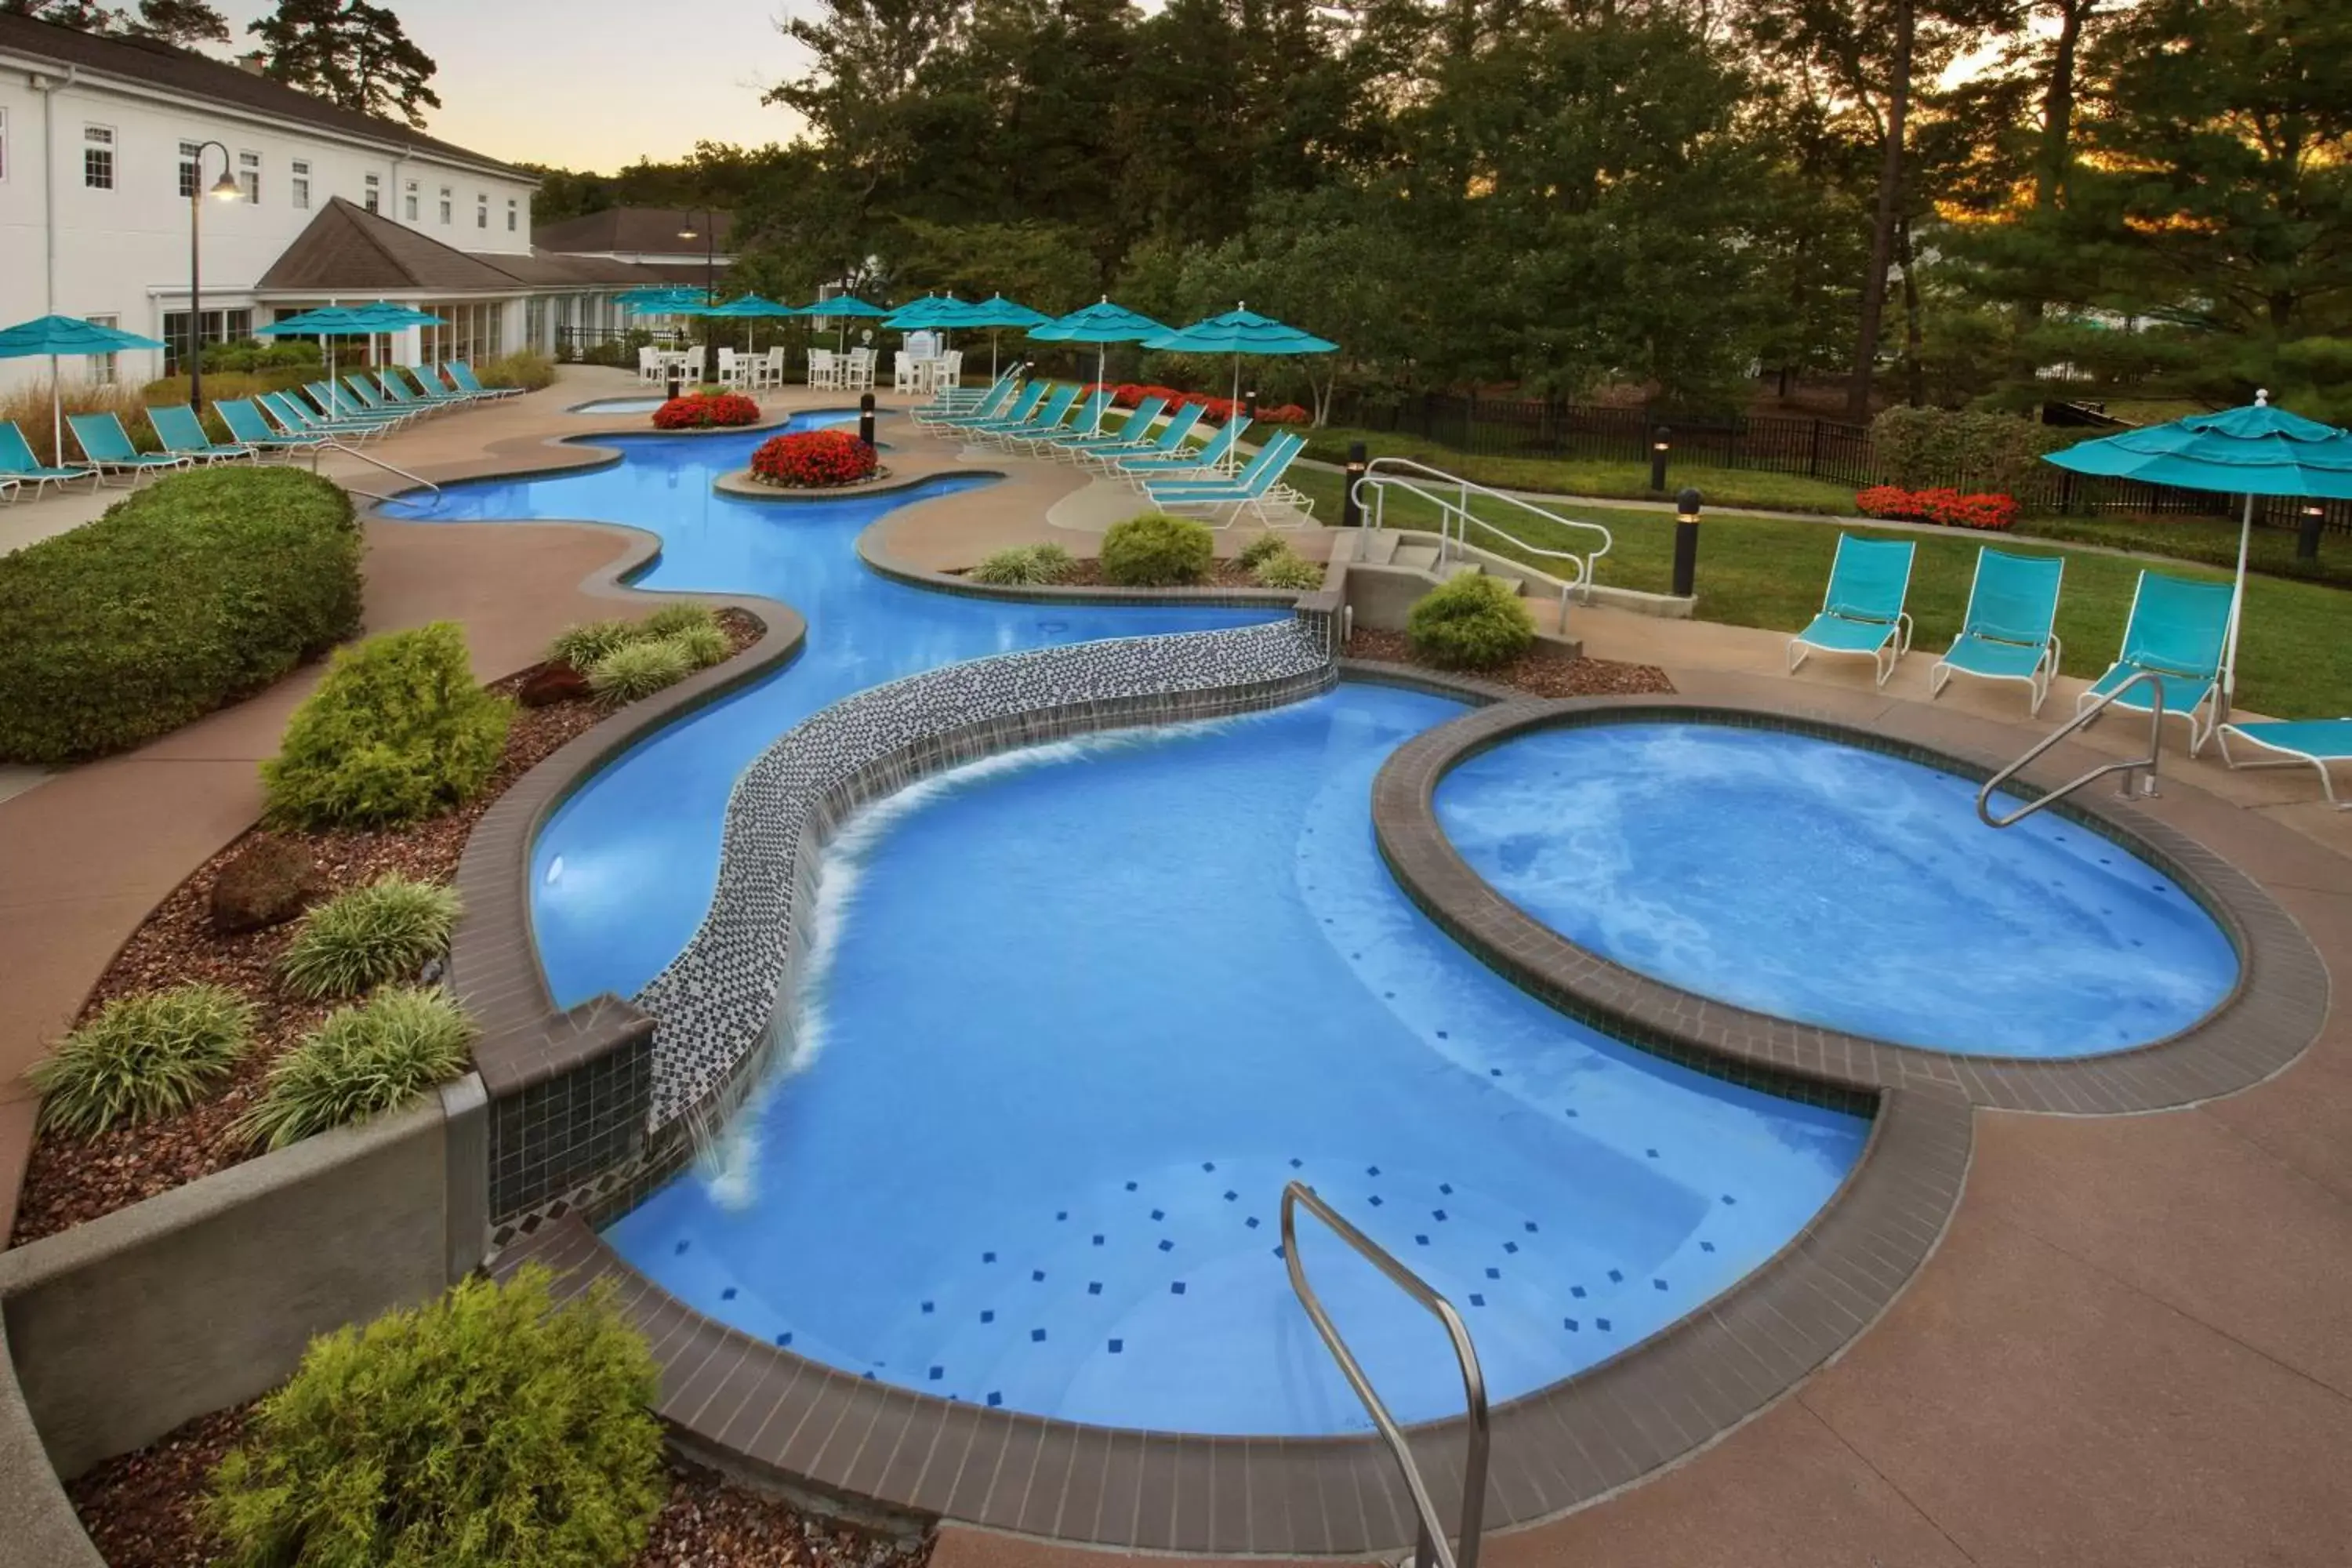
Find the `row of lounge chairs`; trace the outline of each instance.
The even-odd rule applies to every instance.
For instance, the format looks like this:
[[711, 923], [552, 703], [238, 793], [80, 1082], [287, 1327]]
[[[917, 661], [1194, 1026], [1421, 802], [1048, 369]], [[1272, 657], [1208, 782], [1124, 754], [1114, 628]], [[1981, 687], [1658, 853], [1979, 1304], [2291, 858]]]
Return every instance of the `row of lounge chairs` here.
[[1203, 410], [1191, 404], [1169, 412], [1166, 398], [1150, 397], [1128, 414], [1116, 431], [1100, 431], [1101, 417], [1111, 410], [1110, 395], [1100, 390], [1081, 399], [1080, 387], [1023, 380], [1019, 366], [977, 392], [949, 391], [912, 413], [919, 425], [973, 444], [995, 445], [1033, 457], [1069, 461], [1133, 483], [1163, 511], [1202, 514], [1213, 528], [1224, 528], [1247, 514], [1267, 528], [1302, 528], [1311, 517], [1312, 500], [1284, 482], [1284, 477], [1307, 443], [1293, 432], [1276, 432], [1244, 463], [1238, 457], [1239, 441], [1252, 421], [1236, 414], [1196, 448], [1192, 444]]
[[[2237, 767], [2314, 767], [2329, 805], [2352, 809], [2337, 798], [2328, 764], [2352, 761], [2352, 720], [2225, 721], [2221, 717], [2221, 681], [2233, 593], [2230, 583], [2186, 579], [2143, 569], [2139, 575], [2120, 649], [2108, 668], [2078, 699], [2077, 712], [2110, 697], [2116, 708], [2146, 714], [2155, 706], [2151, 687], [2160, 689], [2165, 713], [2185, 722], [2192, 757], [2217, 736], [2225, 763]], [[1955, 677], [2023, 683], [2038, 716], [2063, 653], [2054, 626], [2065, 564], [2062, 556], [2024, 556], [1983, 546], [1979, 552], [1962, 628], [1929, 674], [1930, 699], [1940, 696]], [[1869, 658], [1882, 689], [1911, 643], [1911, 619], [1904, 607], [1916, 546], [1912, 542], [1841, 535], [1822, 610], [1787, 646], [1791, 673], [1813, 653]], [[2244, 761], [2230, 751], [2232, 739], [2256, 750]]]
[[112, 412], [68, 415], [66, 421], [83, 457], [79, 464], [41, 465], [17, 426], [0, 422], [0, 489], [12, 502], [28, 488], [35, 492], [84, 479], [102, 487], [110, 477], [175, 471], [201, 463], [256, 459], [268, 453], [289, 455], [334, 442], [364, 439], [401, 427], [429, 413], [514, 395], [520, 389], [484, 387], [465, 362], [451, 362], [434, 371], [390, 367], [310, 383], [301, 393], [267, 393], [253, 398], [216, 403], [231, 440], [214, 442], [193, 408], [184, 405], [147, 408], [146, 415], [161, 449], [144, 452]]

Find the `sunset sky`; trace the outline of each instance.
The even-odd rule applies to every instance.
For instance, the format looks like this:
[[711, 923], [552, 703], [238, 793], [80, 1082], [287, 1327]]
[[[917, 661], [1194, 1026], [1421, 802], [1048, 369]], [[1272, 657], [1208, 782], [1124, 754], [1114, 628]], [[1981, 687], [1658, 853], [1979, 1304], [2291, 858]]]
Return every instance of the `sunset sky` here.
[[[796, 121], [785, 110], [760, 106], [761, 90], [790, 68], [798, 52], [774, 28], [788, 0], [695, 0], [667, 6], [619, 0], [389, 0], [408, 35], [440, 68], [433, 84], [445, 107], [427, 115], [430, 133], [488, 155], [610, 172], [644, 155], [664, 160], [688, 153], [698, 139], [752, 143], [789, 140]], [[239, 52], [253, 46], [244, 26], [275, 8], [268, 0], [215, 0], [236, 34]]]

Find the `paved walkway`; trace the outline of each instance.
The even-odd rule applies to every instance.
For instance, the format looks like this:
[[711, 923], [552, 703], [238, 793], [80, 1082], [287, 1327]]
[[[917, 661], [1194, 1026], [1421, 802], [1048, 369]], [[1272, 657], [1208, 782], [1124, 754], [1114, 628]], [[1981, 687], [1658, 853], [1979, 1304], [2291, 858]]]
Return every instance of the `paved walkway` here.
[[[2342, 1483], [2352, 1423], [2352, 1009], [2341, 1009], [2313, 1050], [2280, 1078], [2230, 1099], [2166, 1114], [2088, 1120], [1982, 1112], [1967, 1193], [1940, 1249], [1884, 1320], [1792, 1395], [1714, 1447], [1613, 1500], [1487, 1543], [1488, 1564], [1682, 1568], [2061, 1564], [2074, 1568], [2262, 1564], [2341, 1568], [2352, 1539], [2352, 1489]], [[67, 773], [0, 806], [0, 1213], [11, 1206], [32, 1106], [16, 1076], [72, 1013], [110, 955], [158, 899], [254, 818], [255, 773], [309, 675], [138, 752]], [[372, 525], [368, 621], [377, 629], [448, 616], [466, 621], [485, 676], [520, 667], [556, 627], [599, 607], [581, 584], [623, 552], [609, 529]], [[2326, 811], [2294, 773], [2242, 773], [2169, 757], [2160, 815], [2238, 858], [2316, 938], [2352, 942], [2352, 817]], [[2026, 724], [2014, 693], [1962, 691], [1928, 709], [1917, 655], [1882, 694], [1853, 667], [1811, 665], [1795, 679], [1825, 712], [2013, 753], [2050, 726]], [[1577, 628], [1595, 655], [1657, 663], [1694, 695], [1783, 679], [1775, 634], [1585, 608]], [[1042, 511], [1073, 483], [1067, 473], [1019, 469], [1010, 485], [899, 513], [889, 524], [894, 552], [956, 565], [995, 543], [1050, 535]], [[574, 374], [571, 390], [442, 419], [384, 445], [385, 456], [439, 476], [594, 426], [561, 409], [609, 386]], [[934, 1559], [940, 1568], [1075, 1568], [1109, 1559], [950, 1527]], [[2120, 752], [2137, 731], [2111, 722], [2092, 742]], [[2045, 714], [2068, 710], [2073, 686], [2063, 682]], [[2250, 835], [2250, 814], [2293, 832]]]

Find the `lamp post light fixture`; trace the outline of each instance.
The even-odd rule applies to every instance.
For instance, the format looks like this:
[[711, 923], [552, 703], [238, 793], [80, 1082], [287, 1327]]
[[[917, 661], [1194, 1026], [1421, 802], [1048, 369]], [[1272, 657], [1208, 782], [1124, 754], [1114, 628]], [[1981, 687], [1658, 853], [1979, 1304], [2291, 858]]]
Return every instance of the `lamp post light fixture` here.
[[1650, 488], [1654, 492], [1663, 493], [1665, 489], [1669, 445], [1669, 431], [1667, 426], [1661, 425], [1654, 429], [1650, 456], [1651, 461]]
[[1698, 489], [1686, 487], [1677, 496], [1672, 572], [1672, 592], [1676, 597], [1690, 598], [1695, 595], [1695, 574], [1699, 532], [1699, 518], [1702, 497]]
[[2298, 522], [2298, 537], [2295, 554], [2302, 560], [2315, 560], [2318, 558], [2325, 519], [2325, 506], [2317, 500], [2311, 500], [2302, 508]]
[[1367, 443], [1357, 441], [1348, 447], [1344, 468], [1341, 526], [1360, 528], [1364, 525], [1362, 499], [1359, 486], [1369, 467]]
[[[192, 157], [193, 171], [190, 185], [190, 258], [189, 365], [191, 384], [190, 405], [199, 417], [203, 415], [200, 226], [203, 197], [208, 194], [216, 200], [235, 201], [244, 194], [233, 176], [230, 153], [221, 142], [208, 140], [197, 144]], [[207, 194], [200, 177], [205, 149], [218, 149], [223, 156], [223, 174]]]
[[[705, 307], [716, 305], [715, 277], [715, 221], [710, 208], [689, 209], [687, 221], [678, 232], [678, 237], [689, 241], [698, 237], [705, 238], [706, 245]], [[714, 383], [719, 378], [714, 348], [715, 335], [708, 324], [707, 316], [704, 335], [704, 382]]]

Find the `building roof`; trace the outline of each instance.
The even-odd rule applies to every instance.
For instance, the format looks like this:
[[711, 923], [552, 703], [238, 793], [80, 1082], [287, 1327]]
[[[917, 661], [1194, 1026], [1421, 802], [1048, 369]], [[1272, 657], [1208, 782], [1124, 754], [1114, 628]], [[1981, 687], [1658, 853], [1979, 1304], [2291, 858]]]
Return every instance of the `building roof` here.
[[286, 293], [513, 292], [521, 288], [667, 282], [663, 271], [606, 258], [564, 256], [536, 251], [529, 255], [467, 253], [339, 197], [333, 197], [267, 270], [256, 287], [258, 291]]
[[75, 67], [82, 71], [127, 79], [184, 97], [242, 109], [383, 144], [391, 149], [429, 153], [536, 184], [538, 177], [530, 172], [422, 133], [403, 123], [346, 109], [234, 64], [154, 40], [98, 36], [0, 11], [0, 49]]
[[730, 213], [658, 207], [614, 207], [533, 229], [533, 244], [544, 249], [567, 253], [611, 253], [668, 254], [682, 258], [700, 258], [706, 250], [705, 239], [683, 240], [678, 232], [691, 220], [698, 228], [706, 216], [712, 226], [711, 242], [718, 250], [725, 251], [731, 229]]

